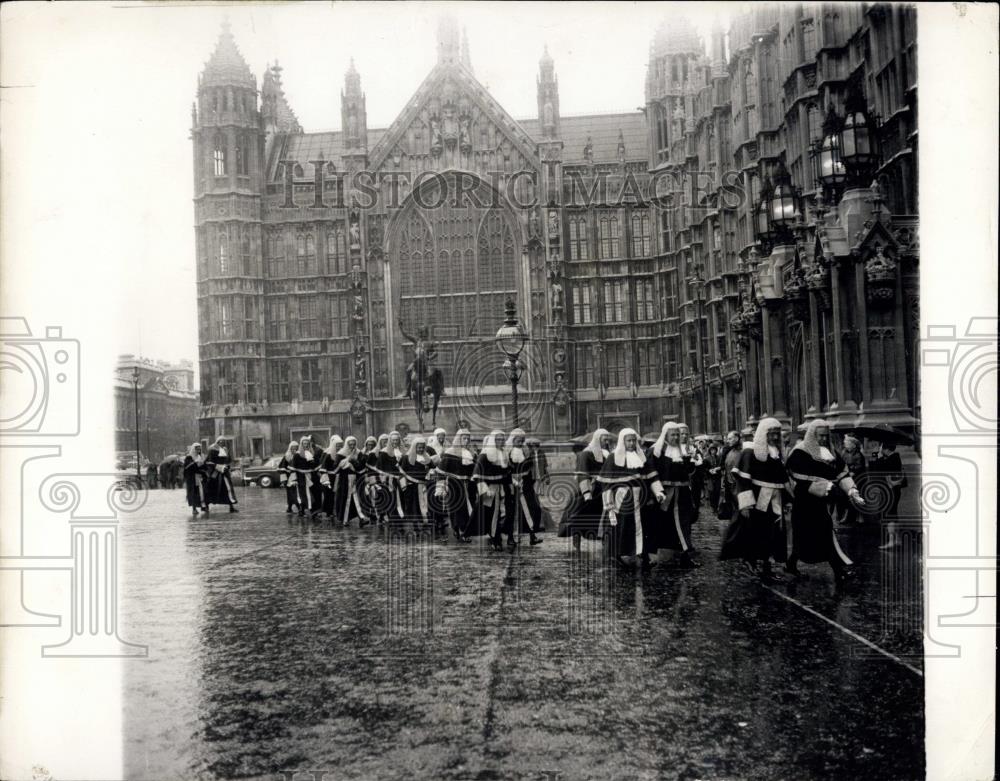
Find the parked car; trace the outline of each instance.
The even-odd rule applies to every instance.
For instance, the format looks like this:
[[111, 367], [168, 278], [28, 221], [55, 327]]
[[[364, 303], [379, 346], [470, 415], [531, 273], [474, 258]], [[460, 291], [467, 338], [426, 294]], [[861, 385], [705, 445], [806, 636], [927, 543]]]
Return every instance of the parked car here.
[[134, 470], [115, 469], [116, 477], [114, 484], [114, 490], [140, 490], [145, 487], [145, 481], [137, 476]]
[[[243, 485], [257, 485], [262, 488], [277, 487], [280, 483], [278, 466], [283, 456], [275, 455], [259, 466], [245, 466], [242, 470]], [[235, 468], [231, 473], [235, 482], [236, 476]]]

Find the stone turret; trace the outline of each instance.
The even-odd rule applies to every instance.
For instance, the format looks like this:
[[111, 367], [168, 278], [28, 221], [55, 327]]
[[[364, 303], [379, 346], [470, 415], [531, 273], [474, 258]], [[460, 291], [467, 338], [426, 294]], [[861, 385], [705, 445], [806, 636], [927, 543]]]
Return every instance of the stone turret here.
[[559, 126], [560, 122], [558, 80], [555, 74], [553, 60], [549, 54], [546, 46], [539, 62], [539, 74], [537, 80], [537, 94], [539, 123], [544, 138], [555, 138], [560, 136]]

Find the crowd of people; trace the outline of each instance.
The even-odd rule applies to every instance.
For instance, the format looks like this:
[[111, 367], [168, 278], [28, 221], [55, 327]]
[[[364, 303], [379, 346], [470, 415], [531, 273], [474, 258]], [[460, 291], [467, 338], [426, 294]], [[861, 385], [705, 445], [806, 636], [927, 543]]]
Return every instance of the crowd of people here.
[[[446, 430], [438, 427], [431, 437], [413, 436], [404, 441], [398, 432], [369, 437], [361, 444], [355, 436], [342, 437], [334, 434], [324, 449], [308, 435], [290, 443], [279, 464], [280, 480], [286, 493], [286, 512], [339, 525], [379, 526], [390, 530], [428, 532], [440, 537], [450, 534], [460, 542], [471, 542], [475, 536], [485, 536], [493, 550], [513, 549], [525, 532], [532, 546], [542, 542], [543, 510], [536, 487], [548, 479], [547, 461], [537, 438], [529, 438], [521, 428], [511, 431], [509, 437], [497, 429], [484, 438], [481, 449], [475, 447], [469, 430], [458, 430], [449, 443]], [[203, 455], [199, 443], [193, 444], [184, 462], [187, 498], [193, 516], [208, 512], [211, 504], [227, 504], [231, 512], [237, 512], [237, 501], [229, 471], [230, 457], [221, 438]]]
[[[829, 424], [822, 420], [810, 421], [802, 439], [792, 448], [778, 419], [764, 418], [753, 431], [729, 432], [723, 442], [693, 436], [685, 423], [666, 422], [655, 441], [644, 440], [628, 427], [614, 436], [599, 428], [577, 455], [573, 497], [561, 509], [559, 537], [571, 537], [576, 551], [584, 539], [603, 542], [609, 556], [621, 566], [647, 568], [655, 561], [686, 570], [700, 566], [691, 531], [703, 504], [728, 524], [719, 558], [740, 560], [747, 570], [767, 581], [781, 579], [772, 564], [782, 564], [789, 575], [799, 576], [798, 563], [828, 563], [839, 583], [851, 576], [851, 561], [838, 544], [836, 526], [886, 520], [889, 548], [898, 545], [893, 520], [906, 479], [900, 457], [891, 442], [885, 442], [869, 462], [855, 437], [845, 436], [842, 449], [833, 448]], [[308, 435], [290, 443], [278, 466], [288, 513], [345, 526], [375, 526], [389, 530], [426, 532], [466, 543], [483, 536], [492, 550], [512, 550], [526, 533], [532, 546], [541, 543], [546, 515], [538, 491], [551, 480], [541, 442], [520, 429], [490, 432], [479, 449], [466, 429], [450, 438], [442, 427], [427, 438], [390, 433], [364, 439], [334, 435], [324, 449]], [[192, 444], [182, 466], [188, 501], [194, 517], [216, 503], [238, 512], [226, 443], [221, 437], [204, 454], [199, 443]], [[862, 498], [862, 489], [876, 474], [882, 488], [874, 502]]]
[[883, 548], [899, 546], [894, 520], [906, 478], [900, 457], [891, 441], [882, 442], [869, 463], [862, 452], [858, 438], [847, 435], [840, 451], [831, 446], [830, 426], [823, 420], [810, 421], [801, 441], [789, 448], [788, 434], [777, 419], [764, 418], [754, 431], [729, 432], [722, 444], [705, 437], [692, 438], [686, 424], [667, 422], [654, 443], [643, 442], [633, 429], [622, 430], [613, 449], [611, 433], [599, 428], [577, 459], [578, 497], [564, 517], [559, 534], [572, 537], [577, 549], [582, 538], [602, 540], [613, 558], [623, 566], [649, 567], [654, 553], [658, 561], [686, 569], [699, 566], [690, 532], [705, 499], [718, 518], [729, 521], [718, 558], [739, 560], [747, 570], [767, 582], [781, 579], [772, 564], [782, 564], [789, 576], [800, 577], [799, 563], [829, 563], [838, 584], [852, 576], [851, 561], [840, 546], [834, 529], [839, 525], [886, 521], [888, 539]]
[[192, 515], [197, 517], [199, 511], [209, 515], [209, 506], [215, 504], [225, 504], [231, 513], [238, 512], [236, 493], [230, 471], [231, 457], [224, 440], [220, 437], [209, 449], [208, 454], [203, 453], [202, 445], [197, 441], [190, 446], [182, 464], [182, 471], [187, 502], [192, 509]]

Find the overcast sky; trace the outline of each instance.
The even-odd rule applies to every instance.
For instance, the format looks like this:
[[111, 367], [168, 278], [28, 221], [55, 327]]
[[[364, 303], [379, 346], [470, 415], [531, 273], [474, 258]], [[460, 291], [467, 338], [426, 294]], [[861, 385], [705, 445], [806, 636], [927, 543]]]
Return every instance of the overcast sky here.
[[[659, 22], [685, 14], [705, 36], [715, 14], [728, 17], [727, 6], [648, 3], [523, 3], [335, 3], [208, 5], [203, 6], [66, 4], [40, 5], [24, 3], [5, 7], [5, 31], [3, 112], [5, 138], [17, 138], [21, 171], [8, 167], [6, 184], [19, 200], [4, 216], [8, 222], [21, 220], [32, 234], [30, 263], [58, 261], [50, 270], [71, 287], [88, 281], [87, 300], [98, 301], [116, 350], [171, 360], [197, 357], [190, 125], [190, 110], [200, 72], [214, 48], [223, 18], [229, 18], [236, 41], [258, 82], [267, 64], [280, 59], [287, 97], [306, 131], [339, 129], [342, 77], [353, 56], [366, 94], [370, 128], [389, 125], [435, 63], [437, 19], [449, 11], [467, 31], [475, 74], [515, 119], [536, 115], [535, 79], [543, 46], [547, 44], [559, 77], [561, 109], [564, 114], [633, 110], [641, 105], [649, 43]], [[46, 181], [25, 197], [28, 182]]]

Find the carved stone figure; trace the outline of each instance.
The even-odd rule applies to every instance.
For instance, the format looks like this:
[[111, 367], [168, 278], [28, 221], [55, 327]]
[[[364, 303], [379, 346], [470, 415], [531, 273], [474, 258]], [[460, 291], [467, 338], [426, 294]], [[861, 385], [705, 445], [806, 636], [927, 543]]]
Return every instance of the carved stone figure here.
[[459, 120], [459, 141], [462, 152], [468, 152], [472, 150], [471, 136], [471, 132], [470, 128], [471, 120], [468, 115], [463, 115]]
[[551, 297], [552, 309], [555, 311], [561, 311], [564, 307], [564, 293], [562, 285], [560, 284], [558, 280], [554, 279], [551, 285]]
[[430, 121], [431, 147], [432, 151], [436, 150], [440, 150], [442, 144], [441, 139], [441, 128], [439, 119], [435, 116], [431, 116]]
[[529, 217], [529, 236], [533, 238], [540, 238], [541, 232], [540, 221], [536, 211], [532, 211]]
[[358, 213], [353, 211], [350, 216], [350, 225], [349, 229], [350, 247], [353, 250], [360, 249], [361, 244], [360, 239], [361, 234], [360, 229]]

